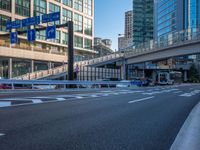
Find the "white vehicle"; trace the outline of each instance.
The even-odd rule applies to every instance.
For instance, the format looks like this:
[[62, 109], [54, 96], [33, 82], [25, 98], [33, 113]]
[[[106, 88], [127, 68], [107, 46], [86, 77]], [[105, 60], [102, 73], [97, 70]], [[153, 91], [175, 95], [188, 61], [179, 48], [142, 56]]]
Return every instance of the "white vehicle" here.
[[160, 85], [173, 85], [174, 84], [174, 80], [171, 80], [170, 77], [170, 73], [166, 72], [162, 72], [158, 73], [158, 82], [156, 82]]
[[128, 80], [121, 80], [123, 81], [119, 81], [121, 82], [117, 84], [116, 87], [118, 88], [122, 88], [131, 87], [131, 82]]

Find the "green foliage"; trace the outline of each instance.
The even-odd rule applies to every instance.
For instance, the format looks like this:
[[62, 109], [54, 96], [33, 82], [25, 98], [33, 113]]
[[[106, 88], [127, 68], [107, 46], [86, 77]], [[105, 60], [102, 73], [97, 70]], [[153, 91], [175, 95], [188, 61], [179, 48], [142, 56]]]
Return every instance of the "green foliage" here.
[[189, 71], [188, 78], [189, 76], [189, 81], [195, 83], [199, 82], [199, 74], [197, 69], [195, 65], [196, 64], [192, 64], [192, 65]]

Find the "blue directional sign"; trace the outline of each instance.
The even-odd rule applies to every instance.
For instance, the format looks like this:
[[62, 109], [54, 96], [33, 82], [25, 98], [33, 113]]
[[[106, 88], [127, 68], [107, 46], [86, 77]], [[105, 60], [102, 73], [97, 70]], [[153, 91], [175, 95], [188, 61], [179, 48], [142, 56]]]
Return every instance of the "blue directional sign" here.
[[48, 26], [46, 29], [46, 39], [55, 39], [56, 37], [56, 26]]
[[42, 23], [52, 22], [60, 20], [60, 12], [54, 12], [56, 13], [44, 14], [42, 17]]
[[21, 20], [17, 20], [15, 21], [8, 21], [6, 24], [6, 29], [8, 30], [12, 29], [16, 29], [21, 28]]
[[33, 17], [25, 19], [22, 20], [22, 27], [34, 25], [36, 25], [40, 24], [40, 16], [35, 16], [37, 17]]
[[27, 38], [29, 42], [31, 42], [35, 41], [36, 37], [36, 30], [35, 29], [32, 29], [28, 30], [27, 34]]
[[10, 43], [13, 44], [17, 43], [18, 41], [18, 39], [17, 32], [11, 32], [10, 35]]
[[9, 21], [7, 22], [6, 23], [6, 30], [11, 30], [12, 28], [12, 23], [13, 22]]

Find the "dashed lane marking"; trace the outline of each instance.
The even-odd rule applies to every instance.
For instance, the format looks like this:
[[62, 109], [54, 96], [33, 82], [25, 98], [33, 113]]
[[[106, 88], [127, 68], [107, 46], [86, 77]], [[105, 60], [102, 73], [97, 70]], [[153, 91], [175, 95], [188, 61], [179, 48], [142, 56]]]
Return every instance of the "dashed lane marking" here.
[[148, 97], [136, 100], [131, 101], [127, 102], [130, 104], [139, 102], [144, 101], [151, 99], [155, 98], [154, 97], [153, 95], [152, 97]]
[[0, 133], [0, 136], [4, 136], [6, 134]]
[[55, 98], [59, 101], [65, 101], [67, 99], [63, 98], [59, 97], [61, 98]]
[[43, 103], [43, 101], [39, 99], [33, 99], [32, 101], [34, 104]]

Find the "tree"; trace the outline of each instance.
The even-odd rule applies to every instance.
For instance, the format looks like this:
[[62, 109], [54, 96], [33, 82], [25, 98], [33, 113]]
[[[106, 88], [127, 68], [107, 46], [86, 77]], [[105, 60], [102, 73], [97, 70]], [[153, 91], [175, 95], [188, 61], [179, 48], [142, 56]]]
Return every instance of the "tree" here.
[[199, 82], [199, 77], [197, 68], [196, 68], [195, 64], [192, 64], [192, 66], [190, 68], [188, 76], [189, 76], [189, 81], [192, 82]]

